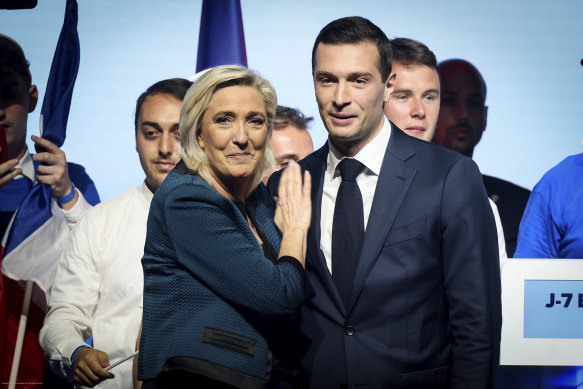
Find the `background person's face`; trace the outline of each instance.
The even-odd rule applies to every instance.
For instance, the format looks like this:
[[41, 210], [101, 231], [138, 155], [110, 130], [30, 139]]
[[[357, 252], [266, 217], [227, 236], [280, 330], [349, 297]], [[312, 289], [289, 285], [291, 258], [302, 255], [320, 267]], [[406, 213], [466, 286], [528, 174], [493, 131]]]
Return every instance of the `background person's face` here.
[[168, 174], [179, 160], [180, 142], [179, 125], [181, 101], [173, 96], [165, 94], [155, 94], [147, 97], [143, 103], [138, 116], [136, 136], [136, 149], [139, 155], [141, 165], [146, 175], [146, 183], [153, 192], [159, 187]]
[[472, 70], [457, 63], [453, 63], [440, 70], [441, 80], [441, 106], [433, 142], [437, 143], [471, 157], [473, 153], [474, 148], [480, 140], [486, 125], [487, 112], [483, 92], [476, 76]]
[[440, 89], [439, 78], [436, 69], [423, 65], [406, 66], [399, 63], [393, 63], [393, 71], [396, 75], [393, 91], [384, 107], [384, 111], [388, 119], [409, 135], [429, 142], [433, 137], [439, 113], [440, 105], [439, 97]]
[[251, 178], [255, 173], [260, 161], [264, 158], [268, 136], [267, 115], [262, 95], [255, 88], [247, 86], [232, 86], [220, 89], [214, 94], [202, 118], [202, 128], [197, 140], [199, 145], [206, 155], [212, 178], [218, 181], [221, 186], [232, 180], [247, 179]]
[[26, 148], [26, 138], [28, 114], [34, 110], [38, 99], [38, 92], [36, 86], [27, 87], [24, 80], [17, 73], [5, 73], [0, 76], [0, 126], [4, 127], [6, 131], [6, 135], [9, 159], [18, 158], [22, 157]]
[[304, 158], [308, 155], [313, 152], [313, 144], [312, 139], [309, 133], [306, 129], [299, 129], [291, 125], [289, 125], [283, 128], [279, 128], [274, 130], [270, 141], [270, 145], [275, 159], [276, 165], [274, 171], [278, 171], [286, 167], [290, 160], [298, 161]]

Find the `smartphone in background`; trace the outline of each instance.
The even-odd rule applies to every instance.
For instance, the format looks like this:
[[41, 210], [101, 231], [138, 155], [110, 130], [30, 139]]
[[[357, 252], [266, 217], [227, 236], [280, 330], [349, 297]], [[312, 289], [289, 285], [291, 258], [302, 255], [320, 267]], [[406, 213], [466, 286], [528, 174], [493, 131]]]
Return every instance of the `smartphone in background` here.
[[8, 152], [7, 147], [6, 132], [4, 127], [0, 125], [0, 163], [5, 163], [8, 159]]

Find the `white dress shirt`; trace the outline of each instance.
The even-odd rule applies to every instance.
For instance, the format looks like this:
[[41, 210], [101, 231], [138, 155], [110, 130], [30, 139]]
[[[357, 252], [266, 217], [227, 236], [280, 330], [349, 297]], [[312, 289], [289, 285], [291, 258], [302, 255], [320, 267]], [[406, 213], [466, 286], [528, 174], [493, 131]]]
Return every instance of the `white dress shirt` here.
[[[51, 290], [50, 308], [39, 336], [41, 345], [53, 370], [72, 380], [70, 360], [72, 354], [89, 336], [93, 335], [93, 347], [107, 353], [111, 364], [134, 352], [142, 316], [143, 274], [141, 263], [146, 235], [148, 214], [153, 194], [144, 183], [141, 187], [134, 188], [110, 200], [97, 205], [90, 210], [77, 225], [73, 232], [69, 245], [60, 261], [54, 284]], [[132, 388], [132, 359], [112, 369], [115, 378], [103, 381], [97, 388]]]
[[[364, 222], [364, 228], [365, 232], [368, 221], [377, 183], [385, 153], [389, 142], [391, 127], [389, 121], [385, 119], [381, 131], [353, 157], [364, 165], [365, 169], [359, 175], [356, 180], [361, 192], [363, 200]], [[345, 158], [334, 146], [330, 141], [328, 141], [329, 151], [327, 159], [327, 165], [324, 178], [320, 223], [321, 231], [320, 247], [324, 254], [328, 268], [332, 273], [332, 235], [333, 219], [336, 197], [340, 186], [341, 180], [340, 172], [337, 168], [341, 160]]]

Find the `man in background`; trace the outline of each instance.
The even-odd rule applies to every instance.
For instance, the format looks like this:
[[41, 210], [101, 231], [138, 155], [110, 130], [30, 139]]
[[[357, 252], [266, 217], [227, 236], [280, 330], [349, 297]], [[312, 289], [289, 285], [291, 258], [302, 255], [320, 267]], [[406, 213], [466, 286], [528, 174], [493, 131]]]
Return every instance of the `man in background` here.
[[298, 161], [312, 153], [314, 149], [312, 139], [307, 129], [308, 122], [314, 121], [312, 117], [306, 117], [297, 109], [278, 105], [276, 111], [274, 122], [274, 128], [270, 142], [270, 144], [276, 163], [274, 171], [280, 170], [287, 166], [290, 160]]
[[[396, 38], [390, 41], [393, 52], [393, 62], [392, 73], [396, 75], [394, 89], [388, 101], [384, 106], [384, 111], [387, 118], [408, 135], [430, 142], [434, 135], [440, 109], [440, 85], [436, 58], [433, 52], [423, 43], [407, 38]], [[497, 207], [490, 198], [490, 203], [495, 218], [498, 236], [499, 255], [502, 265], [507, 256], [503, 229]]]
[[[59, 264], [54, 285], [51, 291], [50, 309], [40, 334], [40, 342], [54, 372], [68, 379], [89, 387], [96, 385], [100, 388], [132, 388], [132, 360], [127, 361], [110, 371], [104, 370], [107, 366], [133, 353], [142, 317], [141, 306], [143, 287], [143, 273], [141, 265], [146, 232], [147, 217], [153, 194], [178, 161], [180, 148], [179, 119], [182, 100], [192, 82], [179, 78], [161, 81], [148, 88], [137, 100], [135, 115], [135, 127], [136, 149], [146, 177], [143, 184], [91, 209], [78, 224], [71, 238], [70, 244]], [[94, 347], [84, 343], [91, 335]]]
[[[41, 183], [51, 187], [52, 195], [61, 211], [55, 217], [65, 220], [56, 235], [47, 239], [48, 245], [58, 241], [66, 241], [71, 227], [78, 221], [86, 210], [100, 201], [94, 184], [82, 166], [67, 162], [65, 153], [48, 140], [32, 135], [32, 140], [37, 148], [44, 150], [35, 154], [30, 154], [26, 142], [28, 128], [28, 114], [34, 111], [38, 100], [38, 88], [33, 84], [28, 62], [20, 45], [10, 37], [0, 34], [0, 121], [1, 133], [5, 133], [7, 148], [7, 161], [0, 161], [0, 239], [7, 232], [11, 219], [24, 198], [34, 185]], [[24, 295], [22, 287], [14, 280], [2, 274], [3, 289], [0, 298], [0, 382], [8, 382], [15, 348], [17, 332]], [[43, 322], [46, 306], [46, 302], [41, 292], [41, 297], [30, 306], [18, 378], [18, 382], [27, 382], [32, 388], [43, 382], [46, 369], [46, 364], [38, 340], [38, 334]], [[39, 291], [35, 285], [34, 296]]]
[[[437, 69], [439, 73], [441, 84], [441, 106], [433, 142], [457, 151], [471, 158], [475, 147], [479, 142], [486, 127], [488, 108], [485, 104], [486, 98], [486, 85], [482, 76], [476, 67], [468, 61], [460, 59], [451, 59], [439, 63]], [[517, 242], [519, 225], [529, 197], [530, 191], [507, 181], [494, 177], [483, 175], [483, 182], [489, 197], [494, 201], [499, 210], [504, 232], [507, 252], [509, 257], [513, 257]]]

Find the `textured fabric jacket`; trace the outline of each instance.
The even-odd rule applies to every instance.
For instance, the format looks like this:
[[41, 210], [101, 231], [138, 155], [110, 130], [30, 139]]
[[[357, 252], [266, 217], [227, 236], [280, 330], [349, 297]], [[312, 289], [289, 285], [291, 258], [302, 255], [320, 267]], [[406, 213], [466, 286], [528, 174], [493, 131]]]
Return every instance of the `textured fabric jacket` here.
[[[253, 387], [269, 379], [271, 358], [266, 336], [273, 330], [271, 323], [276, 316], [293, 313], [303, 300], [304, 274], [301, 264], [296, 259], [284, 258], [275, 263], [265, 258], [263, 252], [247, 222], [235, 203], [218, 194], [211, 186], [181, 163], [169, 174], [154, 196], [150, 210], [144, 255], [142, 262], [144, 270], [144, 312], [139, 364], [139, 378], [152, 379], [165, 368], [176, 366], [176, 362], [187, 361], [189, 370], [234, 384]], [[280, 236], [273, 222], [274, 201], [261, 183], [247, 200], [247, 204], [255, 204], [255, 220], [277, 253], [280, 247]]]

